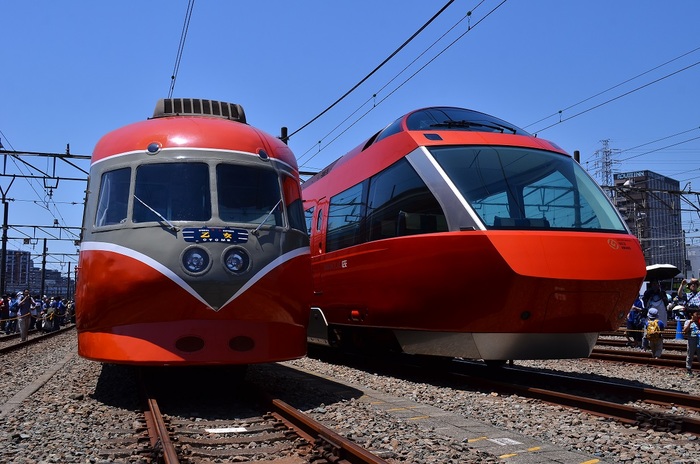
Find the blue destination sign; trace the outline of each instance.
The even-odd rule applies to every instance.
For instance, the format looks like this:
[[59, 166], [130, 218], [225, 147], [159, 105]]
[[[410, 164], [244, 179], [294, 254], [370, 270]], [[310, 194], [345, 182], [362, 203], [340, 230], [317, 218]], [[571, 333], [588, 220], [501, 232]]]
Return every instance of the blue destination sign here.
[[202, 227], [204, 228], [184, 228], [182, 231], [183, 237], [186, 242], [193, 242], [197, 243], [206, 242], [245, 243], [248, 241], [248, 231], [244, 229], [214, 228]]

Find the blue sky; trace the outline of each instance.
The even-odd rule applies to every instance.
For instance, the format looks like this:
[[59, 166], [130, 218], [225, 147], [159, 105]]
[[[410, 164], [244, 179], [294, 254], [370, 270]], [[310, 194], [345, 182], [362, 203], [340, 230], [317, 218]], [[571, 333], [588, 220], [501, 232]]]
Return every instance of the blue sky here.
[[[700, 98], [696, 89], [700, 79], [700, 36], [697, 32], [700, 2], [684, 0], [663, 3], [641, 0], [599, 0], [577, 1], [545, 0], [455, 0], [430, 26], [347, 98], [291, 138], [290, 145], [305, 170], [318, 170], [357, 145], [397, 117], [415, 108], [437, 105], [461, 106], [492, 114], [557, 143], [571, 153], [579, 149], [583, 165], [593, 170], [596, 152], [606, 138], [615, 152], [613, 169], [619, 172], [648, 169], [679, 180], [682, 187], [700, 191]], [[102, 134], [150, 116], [157, 100], [167, 96], [187, 8], [188, 0], [20, 1], [0, 0], [2, 19], [0, 90], [0, 139], [6, 149], [40, 152], [64, 152], [68, 143], [73, 154], [89, 155]], [[249, 123], [277, 136], [284, 125], [294, 133], [360, 81], [442, 8], [446, 1], [391, 0], [383, 1], [255, 1], [196, 0], [193, 10], [173, 95], [224, 100], [242, 104]], [[41, 183], [0, 177], [0, 185], [8, 194], [10, 224], [51, 225], [56, 218], [61, 226], [75, 227], [81, 224], [84, 182], [61, 181], [50, 199]], [[684, 214], [690, 242], [699, 243], [700, 216]], [[49, 253], [76, 253], [71, 241], [49, 241]], [[41, 246], [24, 245], [21, 240], [10, 240], [8, 248], [41, 253]], [[79, 171], [61, 163], [57, 167], [59, 177], [79, 177]], [[5, 174], [37, 172], [9, 161]], [[47, 159], [31, 159], [36, 168], [53, 169]]]

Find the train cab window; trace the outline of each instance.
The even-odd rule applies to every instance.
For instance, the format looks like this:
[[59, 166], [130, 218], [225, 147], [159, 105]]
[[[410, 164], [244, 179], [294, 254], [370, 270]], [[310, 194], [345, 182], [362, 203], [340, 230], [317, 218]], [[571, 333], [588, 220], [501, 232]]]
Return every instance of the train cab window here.
[[455, 147], [434, 147], [429, 150], [471, 207], [488, 229], [562, 229], [626, 232], [626, 227], [607, 197], [578, 163], [568, 156], [539, 150], [510, 147], [490, 147], [459, 146]]
[[364, 242], [363, 224], [365, 189], [368, 181], [364, 181], [332, 197], [329, 204], [326, 240], [326, 251], [330, 252], [358, 244]]
[[[282, 200], [278, 175], [274, 170], [244, 165], [223, 163], [216, 166], [219, 217], [224, 221], [229, 222], [255, 224], [263, 224], [273, 226], [283, 226]], [[304, 226], [301, 209], [301, 202], [299, 198], [299, 215], [296, 227], [302, 230]]]
[[440, 232], [448, 231], [448, 227], [445, 214], [434, 196], [406, 159], [401, 159], [388, 168], [372, 177], [370, 181], [367, 210], [368, 237], [369, 241], [401, 236]]
[[99, 227], [119, 224], [125, 222], [127, 216], [127, 212], [131, 172], [131, 168], [122, 168], [102, 173], [96, 218], [95, 219], [95, 226]]
[[158, 163], [139, 166], [136, 172], [135, 193], [135, 198], [133, 210], [133, 221], [138, 223], [145, 222], [160, 221], [159, 215], [169, 221], [204, 221], [211, 218], [211, 204], [208, 166], [203, 163]]
[[305, 211], [305, 220], [307, 232], [308, 235], [311, 236], [312, 230], [312, 226], [313, 216], [315, 208], [313, 207], [312, 207], [306, 210]]

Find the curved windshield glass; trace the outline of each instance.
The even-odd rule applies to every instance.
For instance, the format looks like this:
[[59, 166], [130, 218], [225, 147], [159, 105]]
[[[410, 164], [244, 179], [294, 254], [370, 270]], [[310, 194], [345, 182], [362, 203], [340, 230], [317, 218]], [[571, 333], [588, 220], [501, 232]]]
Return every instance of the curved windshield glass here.
[[559, 229], [627, 232], [626, 228], [610, 201], [585, 171], [571, 158], [559, 154], [525, 148], [482, 146], [429, 147], [434, 157], [488, 229]]
[[450, 107], [434, 107], [417, 111], [409, 115], [406, 123], [409, 130], [449, 130], [487, 132], [492, 132], [525, 135], [529, 135], [527, 132], [505, 121], [490, 115], [467, 109]]

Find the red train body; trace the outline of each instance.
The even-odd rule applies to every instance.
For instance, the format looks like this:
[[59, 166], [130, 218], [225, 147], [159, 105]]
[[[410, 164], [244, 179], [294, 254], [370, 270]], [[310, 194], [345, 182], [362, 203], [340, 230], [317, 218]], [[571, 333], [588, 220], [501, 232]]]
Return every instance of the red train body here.
[[309, 249], [301, 202], [298, 168], [294, 155], [283, 142], [247, 124], [241, 106], [206, 100], [176, 99], [159, 101], [153, 118], [115, 130], [101, 138], [93, 153], [80, 254], [76, 301], [76, 318], [79, 354], [85, 358], [106, 362], [155, 365], [251, 364], [304, 357], [311, 290]]
[[640, 288], [646, 266], [639, 243], [599, 187], [571, 157], [553, 143], [535, 137], [498, 118], [465, 109], [444, 107], [421, 109], [405, 115], [301, 185], [311, 242], [314, 295], [308, 342], [332, 345], [359, 345], [391, 348], [409, 353], [493, 360], [588, 357], [599, 333], [619, 327]]

